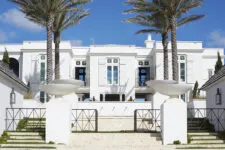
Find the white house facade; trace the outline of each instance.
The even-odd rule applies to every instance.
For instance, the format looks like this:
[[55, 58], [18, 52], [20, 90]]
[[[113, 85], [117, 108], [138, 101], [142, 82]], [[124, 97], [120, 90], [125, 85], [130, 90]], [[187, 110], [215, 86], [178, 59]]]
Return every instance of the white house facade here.
[[24, 94], [27, 90], [27, 86], [18, 78], [5, 66], [4, 66], [2, 62], [0, 62], [0, 86], [1, 96], [0, 115], [0, 133], [2, 133], [6, 128], [5, 129], [6, 125], [5, 122], [7, 117], [6, 116], [6, 108], [12, 108], [23, 107], [23, 102]]
[[[145, 42], [145, 47], [137, 47], [133, 45], [92, 45], [88, 47], [72, 47], [69, 41], [62, 41], [60, 47], [60, 75], [61, 79], [78, 79], [84, 81], [85, 85], [76, 91], [79, 95], [78, 101], [87, 101], [89, 98], [94, 101], [99, 102], [110, 102], [139, 101], [140, 99], [143, 101], [152, 101], [157, 97], [153, 89], [144, 83], [148, 80], [163, 80], [163, 49], [161, 41], [153, 41], [149, 35], [148, 38]], [[44, 101], [45, 97], [45, 93], [40, 90], [40, 84], [44, 83], [46, 78], [46, 41], [25, 41], [21, 44], [4, 44], [0, 45], [0, 59], [2, 59], [5, 48], [9, 53], [11, 60], [16, 60], [12, 68], [16, 75], [26, 83], [29, 81], [31, 83], [31, 87], [34, 99]], [[217, 58], [217, 51], [224, 59], [224, 49], [220, 48], [204, 48], [202, 42], [196, 41], [178, 41], [179, 82], [193, 85], [197, 80], [200, 86], [204, 84], [213, 74], [215, 65]], [[170, 44], [169, 45], [169, 78], [172, 79], [171, 55]], [[180, 97], [186, 101], [191, 99], [190, 93], [186, 93]]]

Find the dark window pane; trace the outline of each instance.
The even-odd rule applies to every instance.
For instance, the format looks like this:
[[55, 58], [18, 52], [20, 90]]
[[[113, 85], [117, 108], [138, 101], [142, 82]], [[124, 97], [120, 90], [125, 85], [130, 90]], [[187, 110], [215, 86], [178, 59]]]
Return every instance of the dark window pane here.
[[112, 61], [112, 59], [107, 59], [107, 63], [111, 63]]
[[80, 61], [76, 61], [76, 65], [80, 65]]
[[107, 76], [108, 84], [112, 84], [112, 68], [113, 67], [109, 66], [107, 68]]
[[114, 59], [113, 61], [114, 63], [118, 63], [118, 59]]
[[139, 61], [139, 65], [143, 65], [143, 61]]
[[45, 81], [45, 63], [41, 63], [40, 77], [40, 81]]
[[145, 61], [145, 65], [149, 65], [149, 61]]

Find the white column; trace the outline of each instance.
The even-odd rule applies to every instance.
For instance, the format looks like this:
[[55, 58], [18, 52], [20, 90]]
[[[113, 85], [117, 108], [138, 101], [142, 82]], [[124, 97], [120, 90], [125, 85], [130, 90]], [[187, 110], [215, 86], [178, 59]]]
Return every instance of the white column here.
[[51, 141], [58, 143], [68, 144], [71, 132], [71, 114], [72, 109], [70, 103], [62, 98], [59, 98], [55, 99], [51, 99], [49, 103], [46, 104], [46, 142], [48, 143]]
[[169, 99], [165, 101], [166, 102], [161, 105], [161, 126], [163, 143], [164, 145], [169, 144], [173, 144], [173, 142], [178, 140], [182, 143], [180, 144], [187, 144], [187, 104], [181, 100], [176, 98], [172, 98], [174, 99]]

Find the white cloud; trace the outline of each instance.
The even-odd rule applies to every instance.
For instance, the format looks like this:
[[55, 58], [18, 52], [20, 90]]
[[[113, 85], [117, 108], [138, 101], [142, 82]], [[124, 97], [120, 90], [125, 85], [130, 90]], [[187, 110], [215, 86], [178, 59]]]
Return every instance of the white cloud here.
[[6, 42], [7, 41], [11, 38], [15, 37], [16, 35], [16, 33], [14, 32], [10, 32], [8, 33], [1, 30], [0, 31], [0, 42]]
[[83, 41], [81, 40], [72, 40], [70, 41], [72, 46], [82, 46]]
[[20, 28], [24, 28], [23, 29], [35, 32], [39, 32], [43, 30], [43, 28], [37, 24], [34, 23], [28, 20], [23, 13], [16, 9], [10, 9], [4, 13], [0, 15], [0, 19], [1, 21], [9, 24], [14, 25]]
[[219, 30], [218, 30], [211, 32], [209, 36], [210, 42], [207, 44], [210, 46], [218, 46], [225, 47], [225, 34]]

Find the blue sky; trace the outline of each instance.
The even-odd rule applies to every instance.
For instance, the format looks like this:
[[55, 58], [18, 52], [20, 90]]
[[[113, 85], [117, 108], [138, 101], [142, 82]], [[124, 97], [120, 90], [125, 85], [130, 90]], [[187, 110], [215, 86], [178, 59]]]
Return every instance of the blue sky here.
[[[123, 22], [122, 20], [130, 16], [122, 13], [129, 7], [124, 4], [124, 0], [94, 0], [86, 6], [92, 14], [80, 22], [82, 23], [64, 31], [62, 37], [63, 40], [72, 40], [74, 45], [80, 45], [87, 46], [94, 42], [96, 44], [116, 44], [144, 46], [144, 41], [148, 35], [134, 35], [134, 32], [142, 28], [139, 26], [134, 24]], [[179, 28], [177, 38], [179, 40], [202, 41], [204, 42], [204, 46], [211, 47], [225, 47], [225, 10], [224, 12], [225, 0], [216, 0], [216, 4], [214, 0], [205, 0], [203, 6], [199, 8], [194, 9], [191, 13], [206, 14], [205, 18], [199, 21], [185, 25]], [[1, 0], [0, 13], [0, 43], [20, 43], [25, 40], [45, 40], [45, 30], [34, 24], [28, 21], [24, 18], [23, 14], [18, 11], [16, 6], [7, 0]], [[160, 35], [153, 35], [153, 39], [160, 40]]]

